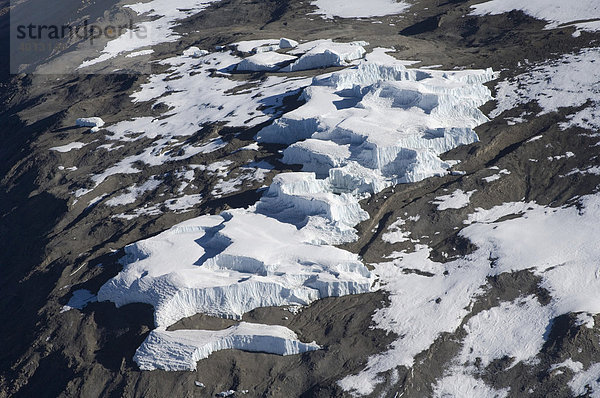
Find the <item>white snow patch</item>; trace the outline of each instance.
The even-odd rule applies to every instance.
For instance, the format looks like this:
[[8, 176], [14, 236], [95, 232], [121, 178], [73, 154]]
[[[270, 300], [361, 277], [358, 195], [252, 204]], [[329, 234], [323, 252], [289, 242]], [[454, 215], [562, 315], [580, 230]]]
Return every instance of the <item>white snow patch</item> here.
[[104, 203], [108, 206], [116, 206], [125, 205], [133, 203], [142, 195], [147, 192], [155, 190], [163, 181], [155, 179], [151, 179], [140, 185], [135, 185], [129, 188], [127, 193], [122, 194], [112, 198]]
[[242, 151], [249, 150], [256, 151], [260, 150], [260, 147], [258, 143], [256, 142], [249, 144], [237, 150]]
[[63, 306], [60, 312], [62, 313], [73, 309], [77, 309], [81, 310], [90, 303], [97, 301], [97, 297], [88, 290], [84, 289], [73, 291], [73, 295], [67, 304], [67, 305]]
[[527, 361], [536, 356], [541, 349], [545, 341], [544, 336], [553, 316], [551, 309], [541, 305], [536, 297], [530, 296], [509, 303], [503, 302], [498, 306], [482, 312], [472, 317], [464, 327], [468, 334], [463, 341], [463, 347], [458, 359], [464, 364], [473, 365], [479, 357], [482, 368], [488, 366], [493, 360], [502, 358], [506, 356], [512, 359], [511, 367], [522, 361]]
[[575, 174], [583, 174], [600, 175], [600, 166], [590, 166], [582, 170], [578, 169], [574, 169], [565, 175], [567, 175], [567, 176]]
[[400, 218], [390, 225], [387, 232], [382, 236], [382, 240], [391, 244], [409, 241], [410, 231], [405, 231], [402, 227], [406, 224], [406, 220], [402, 219], [403, 218]]
[[502, 177], [501, 176], [500, 174], [494, 174], [494, 175], [482, 178], [482, 180], [483, 180], [488, 183], [498, 180]]
[[170, 210], [176, 212], [184, 212], [188, 211], [192, 209], [199, 204], [202, 200], [202, 194], [191, 194], [189, 195], [185, 195], [177, 198], [171, 199], [165, 202], [165, 206]]
[[87, 143], [78, 142], [74, 142], [61, 146], [49, 148], [51, 150], [63, 153], [69, 152], [75, 149], [80, 149], [89, 144]]
[[123, 213], [112, 216], [114, 217], [129, 220], [142, 216], [155, 216], [163, 213], [163, 207], [165, 207], [169, 210], [176, 213], [181, 213], [190, 211], [200, 203], [203, 198], [201, 194], [191, 194], [175, 198], [172, 198], [160, 203], [153, 205], [149, 205], [147, 204], [142, 207], [138, 207], [127, 213]]
[[513, 203], [508, 203], [488, 209], [479, 208], [475, 209], [474, 213], [469, 214], [468, 218], [464, 222], [465, 224], [482, 223], [493, 223], [503, 217], [511, 215], [523, 215], [527, 210], [531, 210], [535, 207], [535, 202], [524, 203], [526, 202], [511, 202]]
[[459, 189], [458, 189], [451, 194], [438, 197], [431, 203], [437, 205], [438, 210], [442, 211], [449, 209], [459, 209], [468, 206], [471, 197], [476, 191], [476, 190], [465, 192]]
[[595, 321], [593, 315], [588, 313], [579, 313], [577, 317], [576, 326], [584, 326], [588, 328], [594, 328], [595, 324]]
[[233, 162], [230, 160], [223, 160], [221, 161], [213, 162], [206, 167], [206, 170], [210, 173], [225, 177], [228, 173], [229, 167]]
[[564, 159], [567, 159], [575, 156], [575, 154], [571, 152], [567, 152], [563, 155], [559, 155], [547, 157], [548, 162], [549, 161], [552, 161]]
[[459, 373], [443, 377], [434, 384], [434, 398], [460, 398], [464, 397], [475, 398], [503, 398], [508, 396], [509, 388], [498, 390], [496, 390], [486, 384], [480, 379], [478, 379], [469, 374]]
[[86, 208], [88, 209], [94, 206], [102, 201], [108, 194], [105, 194], [101, 195], [92, 199], [88, 202], [88, 206]]
[[146, 50], [142, 50], [130, 53], [125, 56], [129, 58], [133, 58], [135, 57], [149, 55], [154, 53], [154, 50], [152, 49], [148, 49]]
[[501, 175], [507, 175], [512, 174], [507, 169], [503, 169], [498, 172], [499, 173], [486, 177], [484, 177], [481, 179], [488, 183], [498, 180], [503, 176]]
[[218, 198], [232, 193], [241, 190], [245, 184], [250, 184], [253, 182], [263, 182], [274, 167], [272, 165], [265, 161], [253, 162], [238, 169], [240, 174], [232, 178], [226, 180], [221, 178], [215, 185], [211, 194], [213, 197]]
[[586, 370], [576, 374], [568, 384], [574, 395], [579, 396], [589, 396], [592, 398], [600, 398], [600, 362], [592, 365]]
[[357, 18], [374, 17], [398, 14], [404, 13], [410, 6], [407, 2], [394, 0], [371, 0], [367, 2], [363, 0], [315, 0], [310, 3], [319, 8], [314, 14], [321, 14], [325, 18], [341, 17], [342, 18]]
[[183, 55], [187, 57], [194, 58], [199, 58], [209, 54], [210, 53], [206, 50], [199, 49], [198, 47], [193, 46], [191, 47], [190, 47], [184, 51], [183, 50]]
[[582, 362], [574, 361], [570, 358], [561, 363], [555, 364], [550, 367], [550, 372], [551, 372], [558, 369], [565, 368], [569, 369], [570, 370], [575, 373], [581, 372], [583, 370], [583, 366]]

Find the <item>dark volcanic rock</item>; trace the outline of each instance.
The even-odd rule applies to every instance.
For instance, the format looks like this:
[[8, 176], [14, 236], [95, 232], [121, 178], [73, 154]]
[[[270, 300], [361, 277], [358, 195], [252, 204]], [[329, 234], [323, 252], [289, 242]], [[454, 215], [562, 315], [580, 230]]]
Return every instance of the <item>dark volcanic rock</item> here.
[[[144, 304], [130, 305], [117, 309], [111, 303], [94, 303], [79, 311], [60, 311], [77, 289], [96, 291], [122, 268], [118, 261], [125, 245], [154, 235], [187, 218], [252, 205], [260, 196], [262, 183], [253, 183], [233, 195], [210, 199], [187, 213], [166, 212], [125, 220], [112, 217], [113, 209], [98, 205], [133, 185], [159, 174], [167, 183], [122, 210], [162, 203], [176, 192], [174, 172], [186, 164], [205, 164], [224, 159], [232, 161], [231, 172], [247, 162], [267, 160], [277, 167], [275, 172], [299, 169], [279, 162], [281, 146], [263, 146], [254, 154], [235, 151], [253, 141], [258, 128], [236, 131], [216, 124], [204, 127], [188, 140], [222, 137], [227, 144], [223, 149], [183, 161], [143, 167], [141, 173], [112, 178], [102, 185], [100, 202], [90, 206], [87, 198], [76, 203], [71, 192], [90, 186], [89, 175], [104, 169], [148, 144], [143, 140], [110, 152], [98, 150], [103, 140], [72, 124], [79, 115], [108, 115], [107, 123], [140, 115], [159, 116], [166, 110], [147, 102], [133, 103], [129, 95], [147, 80], [145, 75], [22, 75], [9, 77], [4, 64], [0, 74], [0, 262], [2, 274], [0, 281], [0, 397], [204, 397], [228, 390], [249, 390], [249, 396], [296, 397], [346, 397], [336, 382], [363, 369], [370, 356], [385, 351], [396, 337], [372, 326], [372, 314], [388, 302], [384, 292], [322, 300], [294, 315], [282, 308], [257, 309], [245, 315], [245, 321], [284, 325], [295, 331], [303, 341], [317, 341], [325, 349], [290, 357], [222, 350], [199, 362], [196, 372], [141, 372], [131, 358], [153, 326], [152, 309]], [[476, 207], [490, 208], [501, 203], [524, 200], [557, 207], [570, 203], [574, 197], [593, 192], [600, 183], [600, 175], [566, 175], [568, 171], [597, 163], [597, 138], [575, 128], [565, 132], [557, 126], [571, 111], [566, 109], [508, 127], [504, 117], [516, 117], [524, 111], [538, 112], [533, 104], [525, 104], [476, 129], [481, 141], [449, 152], [445, 157], [459, 160], [464, 175], [450, 175], [391, 188], [362, 202], [372, 218], [358, 226], [360, 240], [343, 247], [361, 255], [366, 263], [380, 262], [393, 251], [414, 249], [413, 241], [391, 245], [380, 237], [399, 216], [421, 216], [407, 224], [411, 236], [432, 247], [431, 259], [442, 263], [473, 252], [476, 248], [459, 234], [465, 219]], [[525, 71], [520, 62], [527, 58], [531, 63], [585, 47], [600, 36], [585, 32], [574, 39], [572, 26], [546, 31], [543, 23], [518, 12], [478, 18], [468, 14], [473, 1], [420, 1], [403, 17], [381, 17], [382, 25], [369, 20], [321, 19], [306, 2], [223, 0], [183, 22], [177, 30], [188, 33], [175, 42], [156, 46], [155, 59], [164, 59], [194, 44], [206, 49], [240, 40], [280, 37], [369, 41], [372, 46], [396, 47], [396, 58], [421, 60], [424, 65], [442, 64], [446, 70], [456, 67], [494, 68], [505, 78]], [[573, 313], [555, 318], [537, 362], [507, 367], [508, 361], [497, 360], [481, 371], [481, 378], [496, 389], [510, 387], [510, 396], [569, 396], [570, 370], [553, 374], [549, 367], [570, 358], [587, 366], [600, 360], [598, 329], [577, 325]], [[398, 378], [386, 373], [374, 396], [430, 397], [433, 383], [445, 373], [461, 346], [464, 331], [461, 327], [456, 333], [441, 335], [431, 347], [416, 358], [414, 369], [398, 368]], [[486, 291], [473, 306], [470, 317], [501, 302], [532, 294], [545, 304], [550, 299], [535, 274], [525, 271], [489, 279]], [[430, 202], [448, 190], [477, 191], [467, 207], [438, 213]], [[182, 320], [171, 328], [221, 329], [234, 322], [199, 315]], [[200, 172], [193, 177], [198, 192], [209, 198], [217, 178]], [[490, 188], [481, 180], [493, 165], [512, 172]], [[58, 153], [48, 149], [74, 141], [89, 143], [89, 151]], [[550, 143], [557, 153], [574, 152], [575, 157], [545, 162], [545, 147]], [[8, 13], [0, 12], [0, 35], [6, 36]], [[287, 100], [284, 108], [290, 110], [300, 105], [297, 95]], [[78, 167], [68, 174], [57, 168], [64, 163]], [[542, 133], [544, 138], [531, 142], [526, 141]], [[196, 387], [195, 380], [205, 383], [207, 388]], [[4, 44], [0, 49], [6, 57], [8, 50]], [[91, 16], [101, 12], [96, 4]], [[163, 67], [152, 64], [154, 72]]]

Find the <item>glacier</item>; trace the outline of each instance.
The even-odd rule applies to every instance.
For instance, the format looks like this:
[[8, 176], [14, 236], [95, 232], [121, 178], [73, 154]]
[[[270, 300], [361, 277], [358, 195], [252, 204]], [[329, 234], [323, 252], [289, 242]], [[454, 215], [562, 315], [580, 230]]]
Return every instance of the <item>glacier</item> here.
[[[330, 40], [321, 40], [313, 42], [305, 43], [303, 46], [314, 44], [312, 47], [293, 63], [281, 69], [282, 72], [289, 72], [338, 66], [345, 66], [350, 62], [361, 58], [365, 55], [366, 51], [363, 46], [367, 44], [366, 42], [337, 43]], [[301, 49], [300, 45], [297, 49]]]
[[228, 349], [237, 349], [254, 352], [262, 352], [283, 355], [291, 355], [321, 349], [315, 342], [309, 343], [301, 343], [294, 332], [284, 326], [255, 324], [243, 322], [223, 330], [216, 331], [196, 330], [184, 330], [168, 331], [160, 329], [153, 330], [137, 351], [133, 358], [142, 370], [151, 370], [160, 369], [170, 371], [195, 371], [197, 361], [206, 358], [213, 352]]
[[573, 27], [577, 30], [572, 34], [576, 37], [580, 35], [582, 31], [596, 31], [600, 30], [600, 4], [595, 0], [580, 0], [576, 2], [566, 2], [559, 0], [532, 0], [527, 2], [523, 2], [518, 0], [492, 0], [471, 6], [473, 15], [496, 15], [509, 12], [513, 10], [518, 10], [534, 18], [547, 21], [546, 29], [554, 29], [566, 27]]
[[369, 292], [374, 282], [374, 277], [360, 261], [357, 255], [328, 245], [316, 245], [310, 241], [311, 236], [293, 225], [247, 210], [233, 210], [217, 216], [203, 216], [176, 226], [160, 235], [131, 245], [126, 248], [126, 265], [123, 271], [100, 289], [98, 296], [99, 301], [109, 300], [120, 306], [135, 302], [149, 303], [155, 307], [155, 323], [157, 327], [166, 327], [185, 317], [200, 313], [238, 319], [245, 313], [259, 307], [294, 305], [306, 305], [320, 298]]
[[275, 71], [280, 69], [282, 65], [296, 59], [296, 57], [271, 51], [266, 52], [260, 52], [244, 59], [236, 66], [236, 71]]
[[409, 69], [401, 62], [386, 54], [384, 49], [377, 49], [357, 66], [314, 78], [312, 85], [303, 91], [304, 105], [280, 118], [257, 134], [258, 142], [286, 144], [283, 161], [289, 164], [303, 164], [303, 169], [328, 180], [334, 192], [376, 193], [391, 185], [418, 181], [431, 176], [446, 174], [451, 165], [441, 160], [438, 156], [458, 146], [476, 142], [478, 138], [473, 128], [489, 120], [477, 107], [492, 99], [490, 91], [482, 84], [495, 78], [493, 70], [445, 72], [441, 71]]
[[[138, 302], [153, 305], [156, 329], [139, 353], [141, 366], [169, 368], [169, 360], [189, 369], [200, 351], [208, 353], [219, 345], [221, 331], [165, 332], [165, 328], [184, 318], [200, 313], [240, 320], [245, 313], [260, 307], [307, 305], [321, 298], [366, 293], [379, 288], [377, 276], [364, 265], [358, 255], [333, 246], [358, 239], [355, 226], [370, 217], [359, 205], [362, 199], [392, 185], [448, 173], [451, 164], [440, 159], [438, 155], [460, 145], [475, 142], [478, 138], [473, 128], [489, 120], [478, 108], [493, 97], [484, 83], [495, 78], [493, 70], [434, 71], [427, 69], [411, 69], [381, 49], [376, 49], [346, 69], [317, 76], [301, 93], [306, 104], [280, 117], [257, 133], [257, 142], [287, 144], [282, 156], [285, 163], [302, 165], [303, 171], [278, 174], [256, 204], [246, 209], [232, 209], [217, 215], [205, 215], [183, 222], [156, 236], [127, 246], [122, 260], [123, 270], [99, 289], [98, 301], [113, 301], [118, 306]], [[341, 45], [327, 40], [299, 44], [287, 54], [300, 55], [294, 66], [302, 69], [302, 57], [335, 48], [344, 64], [364, 54], [364, 41]], [[237, 44], [248, 52], [267, 43], [254, 42]], [[186, 347], [185, 359], [177, 358], [179, 348], [170, 350], [172, 344]], [[232, 348], [252, 349], [252, 344]], [[261, 58], [270, 53], [257, 51]]]

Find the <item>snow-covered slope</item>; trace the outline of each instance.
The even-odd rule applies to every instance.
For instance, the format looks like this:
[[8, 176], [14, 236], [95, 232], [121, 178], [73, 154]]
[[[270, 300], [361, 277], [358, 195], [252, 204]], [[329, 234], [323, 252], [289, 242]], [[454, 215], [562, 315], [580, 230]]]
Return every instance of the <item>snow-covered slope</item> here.
[[153, 19], [134, 25], [133, 30], [127, 29], [125, 33], [107, 43], [99, 56], [82, 63], [79, 68], [85, 70], [85, 68], [111, 59], [123, 54], [132, 53], [137, 50], [161, 43], [175, 41], [181, 36], [173, 30], [179, 21], [198, 13], [217, 0], [180, 0], [175, 8], [170, 0], [154, 0], [146, 2], [140, 2], [126, 6], [138, 14]]
[[230, 349], [237, 349], [246, 351], [261, 352], [283, 355], [291, 355], [316, 350], [320, 348], [316, 343], [303, 343], [299, 341], [295, 333], [289, 329], [282, 326], [272, 325], [264, 325], [243, 322], [224, 330], [213, 331], [201, 330], [187, 330], [167, 331], [163, 329], [157, 329], [151, 332], [144, 342], [137, 350], [134, 359], [142, 370], [153, 370], [158, 369], [173, 371], [195, 370], [197, 361], [206, 358], [215, 351]]
[[513, 78], [500, 82], [497, 87], [497, 108], [491, 113], [491, 117], [497, 117], [503, 112], [530, 102], [535, 102], [541, 109], [540, 114], [554, 112], [567, 107], [581, 108], [568, 117], [569, 121], [561, 123], [561, 127], [566, 128], [573, 126], [594, 130], [600, 128], [600, 88], [598, 84], [600, 80], [600, 69], [597, 64], [600, 57], [600, 48], [587, 48], [576, 53], [564, 55], [558, 59], [531, 66], [528, 71]]
[[600, 30], [600, 3], [595, 0], [579, 0], [575, 1], [551, 0], [530, 0], [526, 2], [519, 0], [493, 0], [479, 4], [472, 5], [474, 15], [483, 15], [490, 14], [495, 15], [515, 10], [520, 10], [529, 15], [535, 18], [548, 21], [547, 29], [568, 26], [575, 26], [578, 30], [591, 31]]
[[[379, 326], [400, 336], [390, 351], [370, 358], [367, 367], [362, 373], [344, 378], [340, 384], [346, 389], [361, 394], [370, 394], [380, 381], [379, 375], [400, 365], [412, 367], [416, 355], [430, 347], [442, 332], [452, 333], [460, 326], [478, 295], [482, 293], [488, 277], [530, 269], [542, 279], [540, 286], [549, 292], [552, 301], [547, 305], [541, 305], [536, 297], [524, 297], [514, 302], [501, 304], [470, 319], [464, 328], [468, 334], [463, 343], [464, 348], [456, 360], [457, 364], [437, 386], [438, 392], [461, 391], [460, 385], [467, 381], [476, 389], [493, 391], [480, 380], [472, 379], [477, 372], [476, 359], [484, 366], [495, 359], [510, 357], [512, 365], [535, 357], [542, 347], [545, 335], [554, 318], [567, 313], [600, 314], [600, 280], [597, 260], [600, 256], [600, 249], [595, 241], [600, 231], [600, 194], [583, 196], [575, 207], [553, 208], [522, 202], [504, 204], [488, 210], [478, 209], [470, 218], [470, 224], [459, 233], [477, 246], [477, 250], [472, 254], [444, 264], [429, 259], [430, 248], [419, 244], [413, 253], [397, 253], [394, 261], [377, 265], [375, 271], [384, 289], [390, 292], [391, 306], [379, 310], [374, 318]], [[502, 221], [507, 215], [518, 215], [522, 217]], [[417, 270], [421, 273], [406, 273], [405, 270]]]

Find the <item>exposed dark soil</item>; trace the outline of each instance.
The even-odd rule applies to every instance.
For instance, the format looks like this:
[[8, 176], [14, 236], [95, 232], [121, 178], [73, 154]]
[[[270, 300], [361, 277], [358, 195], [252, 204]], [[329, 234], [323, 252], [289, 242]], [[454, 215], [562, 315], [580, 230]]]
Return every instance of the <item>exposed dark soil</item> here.
[[[134, 304], [117, 309], [110, 303], [92, 303], [81, 311], [60, 312], [74, 291], [83, 288], [96, 292], [102, 284], [121, 270], [117, 261], [125, 245], [160, 232], [187, 218], [253, 204], [260, 195], [258, 183], [243, 192], [209, 201], [185, 214], [167, 213], [126, 220], [111, 218], [111, 210], [105, 206], [87, 206], [87, 201], [74, 202], [71, 191], [89, 186], [88, 176], [141, 149], [142, 142], [109, 153], [93, 150], [104, 142], [90, 144], [90, 151], [52, 152], [48, 148], [73, 141], [92, 142], [95, 138], [84, 129], [73, 127], [73, 120], [81, 114], [102, 114], [107, 123], [140, 115], [159, 115], [161, 111], [148, 103], [131, 103], [129, 95], [145, 81], [145, 75], [24, 75], [8, 77], [2, 68], [0, 83], [0, 262], [2, 273], [0, 280], [0, 397], [206, 397], [227, 389], [249, 390], [248, 396], [299, 397], [330, 397], [345, 396], [335, 382], [362, 369], [370, 355], [384, 351], [395, 337], [371, 327], [371, 314], [387, 302], [384, 293], [321, 300], [295, 315], [281, 308], [258, 309], [244, 316], [247, 321], [286, 325], [298, 333], [301, 339], [321, 343], [325, 349], [292, 357], [233, 351], [221, 351], [198, 363], [197, 372], [140, 372], [131, 358], [152, 327], [152, 308]], [[474, 250], [471, 244], [457, 235], [466, 216], [477, 207], [489, 208], [502, 202], [528, 200], [559, 207], [577, 196], [592, 192], [600, 182], [600, 176], [583, 175], [562, 176], [574, 168], [597, 164], [595, 143], [599, 139], [559, 129], [557, 125], [568, 114], [568, 109], [509, 127], [501, 117], [476, 129], [482, 141], [450, 152], [445, 157], [462, 161], [456, 168], [467, 174], [431, 179], [386, 190], [362, 204], [372, 217], [358, 227], [360, 240], [344, 247], [361, 255], [367, 263], [377, 262], [395, 250], [411, 249], [411, 243], [388, 244], [379, 237], [399, 217], [419, 215], [419, 221], [406, 223], [412, 235], [433, 248], [432, 259], [443, 262]], [[287, 37], [303, 40], [330, 38], [338, 40], [365, 40], [378, 47], [395, 47], [397, 58], [421, 60], [424, 65], [495, 69], [505, 77], [523, 72], [523, 59], [535, 62], [585, 47], [600, 37], [585, 32], [573, 39], [573, 28], [543, 30], [544, 24], [519, 12], [487, 17], [468, 16], [470, 6], [477, 1], [419, 1], [407, 15], [364, 20], [325, 20], [308, 13], [312, 10], [307, 1], [277, 0], [223, 0], [181, 24], [180, 31], [191, 32], [175, 43], [156, 47], [155, 58], [166, 58], [194, 44], [205, 49], [239, 40]], [[501, 361], [482, 371], [485, 382], [498, 388], [510, 386], [511, 396], [521, 396], [532, 388], [534, 396], [568, 397], [567, 374], [550, 377], [549, 365], [571, 358], [587, 365], [600, 360], [598, 330], [576, 326], [571, 316], [556, 318], [537, 365], [519, 365], [509, 370]], [[251, 160], [268, 160], [280, 170], [295, 169], [278, 162], [278, 147], [263, 146], [257, 154], [233, 151], [251, 142], [256, 129], [234, 136], [230, 130], [214, 124], [199, 131], [194, 139], [222, 136], [229, 144], [223, 149], [182, 162], [144, 168], [139, 174], [109, 178], [95, 194], [115, 195], [122, 188], [156, 175], [166, 176], [185, 164], [205, 164], [224, 159], [232, 160], [234, 168]], [[423, 397], [431, 395], [431, 383], [442, 374], [459, 348], [460, 328], [455, 335], [444, 335], [417, 359], [413, 372], [400, 368], [400, 381], [383, 383], [373, 396]], [[489, 281], [490, 288], [474, 308], [472, 315], [503, 301], [534, 293], [541, 300], [548, 300], [534, 275], [526, 271]], [[477, 189], [468, 207], [436, 213], [432, 199], [459, 188], [468, 191]], [[179, 322], [171, 328], [223, 328], [233, 322], [199, 315]], [[214, 177], [198, 173], [193, 183], [208, 197], [215, 183]], [[492, 174], [491, 165], [512, 171], [491, 186], [480, 179]], [[149, 204], [161, 202], [160, 194], [174, 194], [163, 188], [140, 199]], [[546, 157], [571, 151], [576, 157], [549, 162]], [[0, 14], [0, 32], [6, 32], [8, 14]], [[68, 174], [57, 168], [65, 163], [79, 167]], [[506, 116], [517, 116], [532, 106], [526, 105]], [[527, 144], [529, 138], [542, 134], [544, 138]], [[291, 110], [299, 103], [291, 101], [285, 105]], [[193, 382], [202, 381], [207, 388], [198, 388]]]

